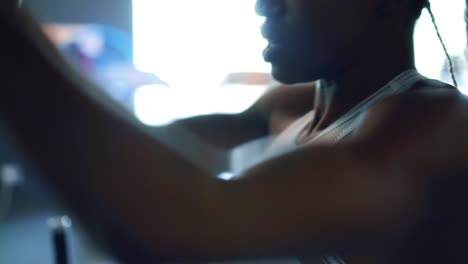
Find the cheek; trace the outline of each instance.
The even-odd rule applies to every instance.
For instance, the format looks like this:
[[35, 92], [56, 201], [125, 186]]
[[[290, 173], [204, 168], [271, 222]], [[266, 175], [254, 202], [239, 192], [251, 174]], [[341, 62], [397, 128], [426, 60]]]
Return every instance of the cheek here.
[[333, 17], [324, 13], [312, 16], [299, 18], [290, 18], [289, 23], [290, 27], [289, 32], [291, 47], [291, 51], [296, 59], [306, 60], [310, 63], [325, 63], [331, 59], [336, 53], [342, 51], [346, 47], [345, 43], [347, 30]]
[[340, 10], [329, 14], [320, 16], [320, 19], [310, 20], [309, 25], [314, 28], [315, 33], [314, 40], [317, 42], [315, 46], [328, 57], [339, 57], [333, 59], [336, 60], [341, 58], [345, 59], [350, 54], [354, 53], [362, 47], [366, 45], [371, 35], [370, 26], [372, 22], [371, 18], [368, 13], [358, 10], [354, 7]]
[[318, 0], [314, 1], [310, 0], [299, 1], [289, 0], [290, 3], [294, 2], [296, 5], [290, 7], [288, 14], [284, 21], [286, 26], [285, 30], [288, 40], [288, 45], [283, 62], [287, 62], [291, 67], [287, 68], [294, 68], [307, 74], [315, 73], [319, 77], [337, 72], [349, 63], [362, 45], [363, 37], [367, 29], [367, 22], [366, 17], [361, 10], [344, 4], [342, 9], [337, 10], [336, 4], [334, 0]]
[[378, 0], [307, 0], [297, 1], [291, 0], [292, 2], [296, 2], [296, 5], [290, 7], [290, 20], [297, 20], [293, 23], [297, 25], [301, 24], [306, 28], [304, 32], [316, 41], [320, 40], [324, 42], [325, 46], [341, 44], [356, 40], [357, 36], [361, 36], [367, 32], [370, 23], [374, 22], [375, 12]]
[[324, 49], [334, 45], [336, 41], [341, 40], [343, 33], [347, 31], [344, 27], [347, 23], [342, 23], [342, 16], [336, 10], [336, 5], [330, 4], [335, 0], [303, 0], [301, 5], [296, 5], [290, 8], [286, 18], [286, 22], [289, 26], [291, 34], [296, 42], [305, 42], [306, 45], [317, 48]]

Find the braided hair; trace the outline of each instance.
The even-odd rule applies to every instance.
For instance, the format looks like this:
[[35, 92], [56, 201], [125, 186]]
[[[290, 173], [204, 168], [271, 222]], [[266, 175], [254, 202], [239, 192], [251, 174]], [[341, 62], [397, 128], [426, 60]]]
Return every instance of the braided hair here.
[[414, 19], [418, 19], [421, 15], [423, 9], [429, 5], [430, 5], [429, 0], [413, 0], [412, 7], [412, 14]]
[[435, 16], [432, 10], [429, 0], [412, 0], [414, 1], [413, 10], [413, 15], [414, 19], [418, 19], [419, 18], [423, 10], [425, 7], [430, 17], [435, 29], [438, 38], [441, 44], [449, 65], [450, 72], [453, 83], [455, 87], [459, 87], [456, 79], [455, 72], [452, 60], [450, 56], [446, 46], [441, 35], [439, 28], [436, 22]]

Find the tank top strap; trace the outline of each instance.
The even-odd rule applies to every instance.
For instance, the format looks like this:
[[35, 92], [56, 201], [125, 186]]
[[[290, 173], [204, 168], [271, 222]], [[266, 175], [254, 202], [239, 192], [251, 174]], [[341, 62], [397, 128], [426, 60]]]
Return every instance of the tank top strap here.
[[307, 143], [312, 143], [332, 133], [336, 134], [332, 139], [332, 143], [336, 143], [356, 129], [363, 119], [363, 113], [366, 113], [371, 106], [393, 95], [400, 94], [409, 90], [419, 82], [429, 80], [414, 69], [410, 69], [402, 73], [373, 94], [368, 97], [349, 111], [335, 122], [325, 129]]
[[451, 89], [456, 90], [457, 88], [447, 83], [443, 82], [439, 80], [426, 78], [420, 81], [415, 89], [417, 91], [425, 90], [444, 89]]

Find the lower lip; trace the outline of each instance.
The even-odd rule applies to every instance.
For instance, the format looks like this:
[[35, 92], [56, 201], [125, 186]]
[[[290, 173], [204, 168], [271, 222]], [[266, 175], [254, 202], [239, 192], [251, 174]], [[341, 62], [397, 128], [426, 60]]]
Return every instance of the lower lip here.
[[282, 46], [279, 44], [270, 44], [264, 49], [263, 54], [263, 56], [266, 62], [272, 62], [279, 58]]

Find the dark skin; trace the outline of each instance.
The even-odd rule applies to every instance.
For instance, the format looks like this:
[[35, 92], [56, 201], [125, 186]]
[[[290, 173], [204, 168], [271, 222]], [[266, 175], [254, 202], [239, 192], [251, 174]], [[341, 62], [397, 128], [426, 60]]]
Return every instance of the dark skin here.
[[306, 84], [288, 85], [282, 85], [271, 89], [267, 92], [252, 106], [244, 112], [240, 114], [232, 115], [201, 116], [176, 122], [173, 126], [181, 125], [198, 135], [204, 142], [219, 149], [228, 150], [238, 145], [254, 139], [271, 135], [278, 135], [293, 122], [298, 118], [310, 111], [314, 106], [316, 93], [315, 88], [315, 83], [304, 83]]
[[[417, 235], [419, 228], [430, 222], [429, 213], [451, 224], [439, 226], [430, 225], [427, 230], [441, 230], [439, 234], [449, 234], [444, 228], [450, 226], [452, 233], [463, 234], [464, 204], [462, 200], [468, 167], [468, 102], [457, 91], [412, 92], [389, 98], [370, 109], [364, 122], [353, 137], [338, 144], [306, 146], [253, 167], [238, 180], [227, 182], [211, 177], [207, 172], [186, 160], [153, 137], [150, 130], [140, 125], [130, 117], [118, 115], [83, 88], [92, 86], [67, 68], [60, 57], [24, 12], [13, 18], [2, 17], [2, 29], [6, 36], [0, 44], [4, 62], [11, 67], [5, 76], [0, 103], [0, 112], [27, 154], [43, 172], [44, 179], [57, 189], [85, 220], [99, 227], [105, 237], [117, 236], [102, 223], [104, 215], [110, 216], [147, 247], [164, 259], [207, 260], [237, 258], [290, 256], [308, 256], [336, 252], [351, 256], [344, 259], [350, 263], [361, 263], [366, 260], [353, 258], [363, 256], [372, 263], [408, 263], [415, 257], [428, 255], [435, 264], [439, 257], [430, 245], [438, 243]], [[264, 34], [274, 39], [270, 47], [274, 51], [265, 57], [272, 63], [274, 76], [283, 82], [292, 83], [325, 79], [336, 87], [324, 90], [333, 98], [328, 106], [320, 102], [307, 106], [312, 101], [313, 89], [283, 90], [265, 101], [261, 101], [242, 118], [232, 116], [243, 135], [229, 136], [222, 130], [218, 136], [206, 133], [196, 121], [185, 121], [203, 140], [225, 148], [270, 132], [277, 133], [307, 110], [320, 110], [311, 133], [321, 130], [403, 70], [413, 67], [412, 34], [414, 19], [408, 14], [410, 0], [387, 1], [291, 0], [278, 1], [281, 5], [280, 12], [274, 11], [269, 1], [260, 0], [258, 9], [279, 37]], [[242, 131], [245, 123], [266, 119], [268, 129], [251, 126], [253, 131]], [[303, 94], [312, 94], [296, 105], [282, 102]], [[457, 246], [456, 239], [441, 239], [455, 244], [440, 254], [460, 259], [449, 251]], [[214, 127], [222, 119], [205, 117], [201, 123]], [[28, 73], [26, 78], [17, 73]]]

